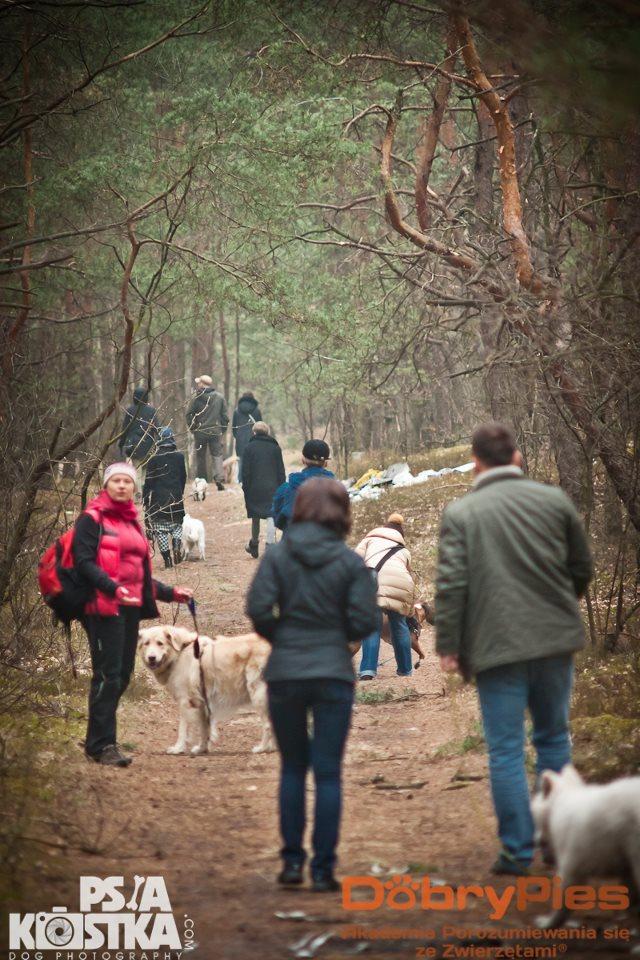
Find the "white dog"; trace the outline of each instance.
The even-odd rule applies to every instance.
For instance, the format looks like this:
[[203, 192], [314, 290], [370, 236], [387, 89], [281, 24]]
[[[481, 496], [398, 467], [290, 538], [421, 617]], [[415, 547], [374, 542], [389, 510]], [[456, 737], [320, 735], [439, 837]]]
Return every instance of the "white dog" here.
[[262, 740], [253, 749], [254, 753], [274, 750], [274, 745], [268, 716], [266, 684], [262, 679], [262, 672], [270, 651], [269, 644], [254, 634], [231, 637], [218, 636], [214, 639], [199, 635], [200, 659], [196, 658], [194, 651], [196, 634], [183, 628], [171, 626], [158, 626], [140, 630], [138, 638], [138, 647], [142, 660], [158, 681], [169, 690], [179, 706], [179, 729], [176, 743], [167, 749], [168, 754], [182, 754], [188, 751], [190, 741], [194, 741], [190, 751], [192, 755], [204, 754], [218, 739], [217, 722], [227, 719], [240, 709], [249, 707], [259, 713], [262, 721]]
[[194, 479], [192, 486], [193, 498], [196, 501], [203, 501], [205, 500], [208, 487], [208, 483], [206, 479], [198, 477]]
[[192, 517], [187, 513], [185, 513], [182, 528], [182, 536], [184, 553], [187, 559], [193, 547], [198, 549], [198, 559], [205, 560], [205, 531], [203, 522]]
[[[564, 887], [586, 883], [591, 877], [617, 877], [636, 885], [636, 895], [640, 890], [640, 777], [621, 778], [606, 785], [587, 785], [572, 765], [566, 765], [560, 774], [548, 770], [542, 774], [539, 791], [532, 797], [531, 808], [536, 830], [536, 839], [546, 861], [554, 864]], [[565, 907], [548, 919], [548, 926], [556, 926], [564, 922], [570, 911]]]

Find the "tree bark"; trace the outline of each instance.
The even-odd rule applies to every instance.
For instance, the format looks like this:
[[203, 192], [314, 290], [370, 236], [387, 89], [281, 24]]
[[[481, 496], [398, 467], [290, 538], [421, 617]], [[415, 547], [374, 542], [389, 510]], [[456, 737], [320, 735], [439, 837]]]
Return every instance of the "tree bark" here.
[[[431, 224], [431, 214], [427, 199], [427, 191], [441, 127], [451, 87], [451, 78], [440, 74], [437, 79], [434, 95], [433, 110], [429, 118], [424, 121], [423, 135], [419, 146], [416, 173], [415, 193], [418, 222], [422, 230], [427, 230]], [[443, 65], [447, 73], [454, 69], [456, 57], [456, 34], [453, 22], [450, 19], [446, 42], [447, 55]]]

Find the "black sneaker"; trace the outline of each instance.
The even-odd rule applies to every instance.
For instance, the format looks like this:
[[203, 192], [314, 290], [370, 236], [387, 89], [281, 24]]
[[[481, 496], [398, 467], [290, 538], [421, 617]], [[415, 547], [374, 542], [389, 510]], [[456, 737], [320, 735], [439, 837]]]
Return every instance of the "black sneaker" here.
[[322, 875], [312, 878], [312, 885], [311, 890], [316, 893], [337, 892], [341, 890], [341, 884], [334, 878], [332, 874]]
[[522, 876], [529, 876], [530, 872], [528, 866], [517, 860], [506, 850], [502, 850], [497, 859], [490, 868], [490, 872], [495, 875]]
[[259, 547], [250, 541], [245, 547], [245, 550], [252, 558], [257, 559], [259, 558]]
[[293, 886], [302, 884], [303, 880], [303, 864], [295, 863], [286, 864], [277, 878], [278, 883], [285, 886]]
[[99, 754], [86, 756], [91, 760], [102, 765], [121, 767], [127, 767], [133, 762], [131, 758], [123, 755], [114, 743], [105, 747]]

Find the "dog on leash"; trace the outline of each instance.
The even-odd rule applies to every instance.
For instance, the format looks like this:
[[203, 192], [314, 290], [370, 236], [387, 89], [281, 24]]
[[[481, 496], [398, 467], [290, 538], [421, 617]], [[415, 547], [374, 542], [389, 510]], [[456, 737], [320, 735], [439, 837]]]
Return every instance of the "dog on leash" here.
[[[233, 637], [217, 636], [213, 638], [198, 635], [183, 628], [165, 625], [141, 629], [138, 636], [138, 649], [143, 662], [160, 684], [166, 687], [179, 705], [179, 728], [176, 743], [167, 749], [167, 754], [182, 754], [189, 752], [194, 756], [207, 752], [219, 739], [217, 725], [244, 707], [258, 712], [262, 722], [262, 740], [252, 749], [254, 753], [275, 750], [268, 716], [267, 690], [262, 674], [271, 647], [254, 633]], [[197, 637], [200, 657], [196, 657], [194, 650]]]
[[[420, 642], [420, 637], [422, 626], [425, 623], [433, 626], [434, 620], [432, 607], [429, 603], [423, 602], [414, 604], [414, 615], [407, 618], [411, 640], [411, 648], [418, 655], [418, 660], [415, 665], [415, 670], [419, 667], [422, 660], [426, 658]], [[390, 625], [388, 618], [383, 610], [381, 639], [392, 645]]]
[[194, 501], [205, 501], [208, 487], [208, 480], [198, 477], [193, 480], [192, 489], [193, 497]]
[[203, 522], [192, 517], [187, 513], [185, 513], [182, 528], [182, 541], [185, 558], [189, 559], [189, 555], [193, 549], [197, 549], [198, 555], [198, 559], [205, 560], [205, 531]]
[[[545, 770], [541, 777], [539, 790], [532, 799], [531, 808], [535, 826], [535, 836], [546, 863], [554, 865], [564, 887], [583, 884], [595, 877], [617, 877], [628, 883], [636, 899], [640, 893], [640, 777], [622, 778], [605, 785], [586, 784], [573, 765], [566, 765], [560, 773]], [[545, 921], [544, 926], [555, 927], [564, 923], [571, 911], [564, 906]]]

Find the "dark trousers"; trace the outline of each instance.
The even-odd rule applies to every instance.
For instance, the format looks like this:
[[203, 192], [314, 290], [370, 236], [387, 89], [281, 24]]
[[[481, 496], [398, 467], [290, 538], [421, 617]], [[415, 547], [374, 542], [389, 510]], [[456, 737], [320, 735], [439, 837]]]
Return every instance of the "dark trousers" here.
[[223, 444], [221, 436], [213, 436], [206, 434], [196, 432], [194, 435], [196, 458], [197, 476], [202, 478], [208, 481], [210, 479], [207, 467], [207, 450], [211, 453], [212, 464], [213, 481], [224, 482], [224, 470], [223, 461], [224, 457]]
[[[281, 854], [286, 863], [303, 863], [306, 855], [303, 845], [305, 822], [305, 794], [307, 769], [311, 766], [315, 782], [315, 808], [313, 838], [314, 857], [311, 862], [312, 877], [316, 878], [331, 874], [335, 865], [341, 813], [341, 765], [350, 724], [354, 692], [353, 684], [346, 681], [326, 679], [275, 682], [268, 683], [270, 717], [281, 756], [280, 805], [280, 826], [283, 843]], [[310, 712], [313, 719], [313, 735], [309, 737], [307, 720]]]
[[88, 711], [89, 715], [85, 751], [90, 756], [98, 755], [106, 746], [116, 743], [116, 711], [120, 698], [128, 686], [135, 662], [140, 614], [139, 608], [128, 608], [122, 607], [118, 616], [105, 617], [99, 616], [87, 616], [83, 622], [89, 641], [93, 671], [90, 686]]

